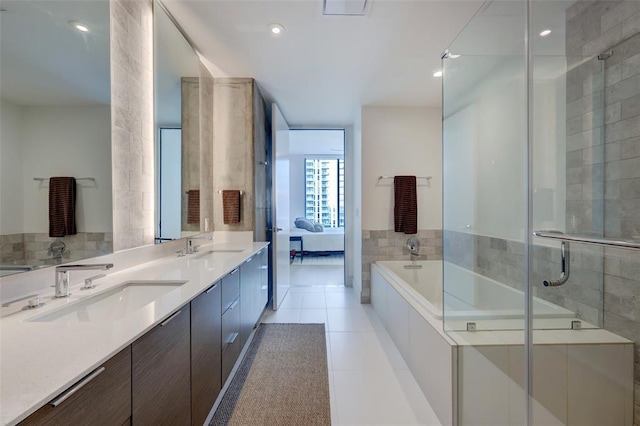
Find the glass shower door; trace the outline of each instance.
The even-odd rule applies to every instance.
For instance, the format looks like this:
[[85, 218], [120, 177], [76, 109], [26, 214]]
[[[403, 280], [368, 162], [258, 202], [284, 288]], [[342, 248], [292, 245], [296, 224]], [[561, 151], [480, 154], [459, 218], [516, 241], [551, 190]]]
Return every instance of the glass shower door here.
[[[573, 240], [554, 240], [554, 235], [542, 232], [532, 239], [530, 278], [531, 297], [543, 303], [532, 302], [533, 328], [528, 367], [531, 386], [529, 425], [633, 425], [633, 343], [623, 338], [637, 336], [638, 324], [633, 324], [636, 314], [633, 295], [637, 288], [619, 269], [625, 258], [631, 263], [640, 261], [637, 252], [613, 250], [586, 242], [637, 238], [633, 231], [634, 218], [640, 218], [633, 193], [622, 195], [620, 189], [640, 174], [640, 161], [634, 166], [634, 138], [640, 137], [640, 108], [635, 108], [640, 69], [634, 65], [640, 56], [640, 37], [623, 30], [623, 16], [634, 14], [633, 9], [616, 8], [614, 4], [598, 1], [592, 3], [533, 0], [530, 5], [531, 92], [531, 198], [530, 210], [532, 231], [558, 230]], [[553, 306], [558, 315], [547, 316], [547, 306]], [[552, 29], [551, 35], [541, 36], [544, 29]]]
[[526, 280], [525, 243], [526, 231], [527, 113], [526, 54], [523, 27], [526, 16], [526, 3], [522, 1], [487, 2], [450, 46], [443, 58], [443, 219], [443, 303], [444, 329], [457, 344], [456, 411], [458, 425], [499, 425], [524, 424], [526, 396], [523, 383], [526, 365], [524, 354], [526, 307], [525, 286]]
[[640, 341], [640, 252], [591, 244], [584, 241], [640, 240], [640, 39], [630, 22], [640, 22], [640, 3], [529, 0], [509, 2], [487, 2], [458, 36], [443, 57], [443, 162], [444, 173], [443, 328], [457, 345], [456, 415], [458, 425], [633, 425], [633, 411], [640, 412], [640, 404], [634, 403], [634, 341]]

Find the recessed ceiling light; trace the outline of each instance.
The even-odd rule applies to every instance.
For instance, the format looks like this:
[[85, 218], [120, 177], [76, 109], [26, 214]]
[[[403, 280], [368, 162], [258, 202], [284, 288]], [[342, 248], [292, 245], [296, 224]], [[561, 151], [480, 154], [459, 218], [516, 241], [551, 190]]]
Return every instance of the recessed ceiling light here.
[[284, 32], [284, 28], [281, 24], [273, 23], [275, 24], [270, 24], [268, 27], [272, 35], [279, 35], [283, 33]]
[[546, 29], [541, 32], [538, 34], [542, 37], [545, 37], [549, 35], [552, 31], [548, 29]]
[[90, 28], [85, 24], [77, 21], [70, 21], [69, 24], [70, 26], [78, 31], [85, 33], [86, 33], [90, 32]]
[[443, 73], [443, 71], [442, 70], [438, 70], [433, 73], [433, 77], [442, 77]]

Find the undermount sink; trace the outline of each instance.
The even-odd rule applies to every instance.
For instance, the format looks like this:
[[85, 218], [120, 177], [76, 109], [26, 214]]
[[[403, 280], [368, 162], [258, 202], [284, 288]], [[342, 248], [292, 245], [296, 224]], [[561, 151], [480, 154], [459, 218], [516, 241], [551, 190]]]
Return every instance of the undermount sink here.
[[177, 289], [187, 281], [128, 281], [112, 289], [69, 305], [61, 309], [26, 320], [28, 322], [109, 322], [119, 320]]
[[243, 251], [238, 249], [210, 249], [205, 251], [200, 252], [191, 257], [191, 259], [202, 259], [206, 257], [213, 256], [215, 255], [217, 257], [230, 256], [234, 255]]

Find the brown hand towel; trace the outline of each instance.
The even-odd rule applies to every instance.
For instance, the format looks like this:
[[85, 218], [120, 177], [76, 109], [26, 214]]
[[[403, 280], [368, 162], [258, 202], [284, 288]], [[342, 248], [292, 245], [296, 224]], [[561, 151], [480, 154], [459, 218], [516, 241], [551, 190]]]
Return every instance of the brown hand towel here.
[[394, 196], [395, 200], [394, 211], [394, 218], [395, 232], [403, 232], [406, 234], [417, 234], [417, 201], [416, 176], [394, 176]]
[[200, 190], [188, 190], [187, 193], [187, 224], [200, 224]]
[[240, 198], [241, 192], [238, 190], [222, 190], [223, 204], [223, 220], [224, 224], [235, 224], [240, 223]]
[[74, 235], [78, 232], [76, 230], [75, 213], [76, 191], [76, 180], [72, 177], [51, 177], [49, 181], [49, 237], [63, 237], [67, 235]]

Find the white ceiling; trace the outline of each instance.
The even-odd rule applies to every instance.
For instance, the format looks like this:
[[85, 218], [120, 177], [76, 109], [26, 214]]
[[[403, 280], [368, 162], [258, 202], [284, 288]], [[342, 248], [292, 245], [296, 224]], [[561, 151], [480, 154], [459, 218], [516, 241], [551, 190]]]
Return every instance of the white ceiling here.
[[[338, 126], [351, 124], [360, 105], [439, 106], [441, 102], [441, 81], [431, 76], [433, 71], [441, 67], [440, 55], [483, 3], [479, 0], [462, 1], [398, 0], [374, 0], [366, 16], [322, 16], [322, 0], [230, 0], [164, 0], [166, 7], [190, 36], [216, 76], [254, 77], [268, 98], [276, 101], [291, 126]], [[269, 23], [279, 23], [285, 27], [285, 32], [276, 38], [266, 31]]]
[[[0, 13], [0, 46], [2, 69], [0, 76], [0, 97], [19, 105], [102, 105], [110, 103], [109, 51], [109, 2], [105, 0], [83, 1], [66, 0], [62, 1], [40, 0], [36, 1], [2, 0], [0, 6], [7, 11]], [[92, 32], [85, 34], [80, 33], [68, 24], [73, 20], [88, 24]]]
[[339, 157], [343, 156], [344, 152], [345, 135], [343, 130], [326, 130], [303, 129], [289, 131], [289, 140], [290, 144], [289, 149], [290, 154], [295, 155], [327, 155]]

